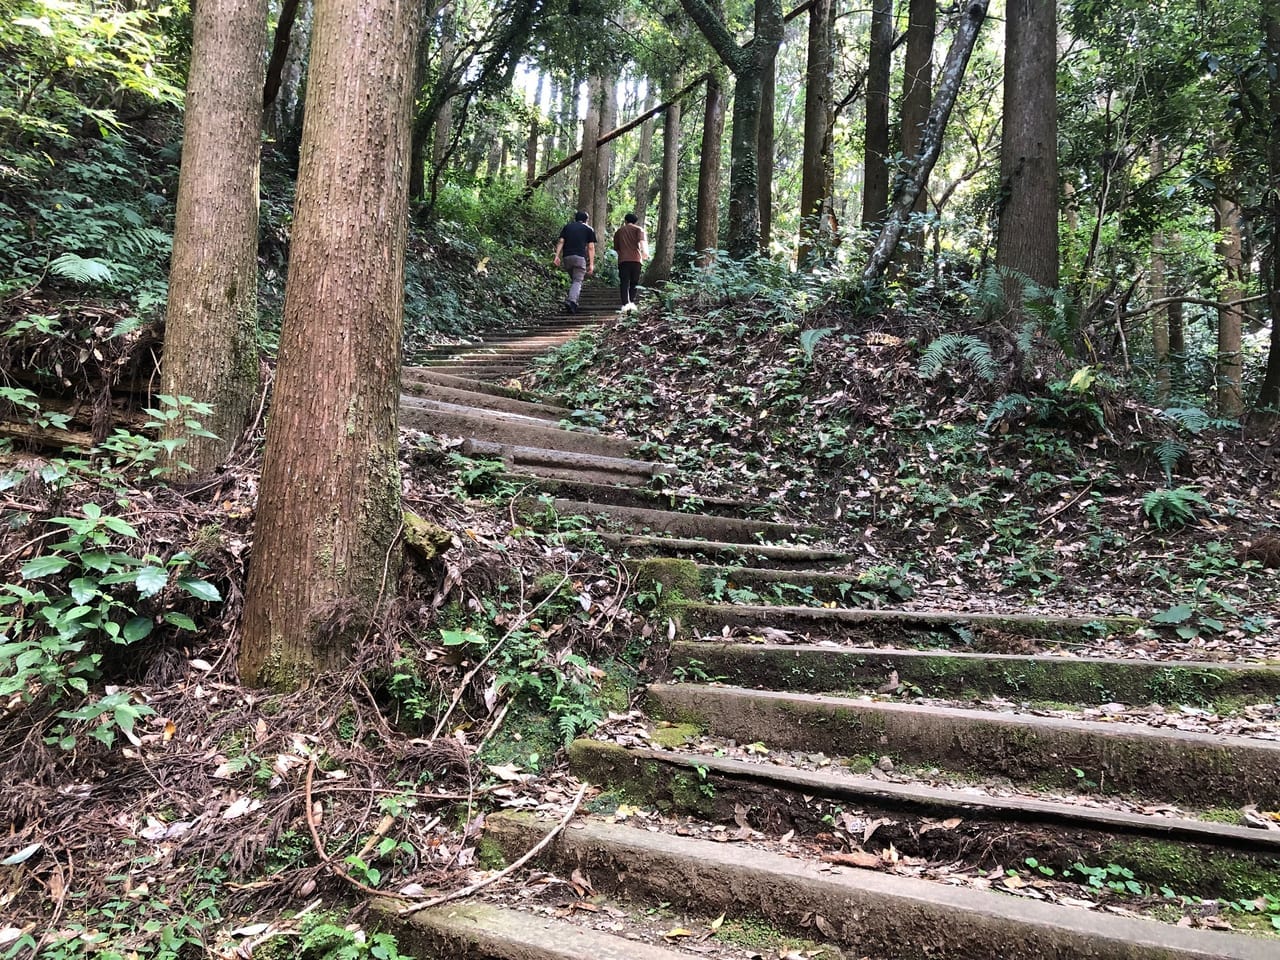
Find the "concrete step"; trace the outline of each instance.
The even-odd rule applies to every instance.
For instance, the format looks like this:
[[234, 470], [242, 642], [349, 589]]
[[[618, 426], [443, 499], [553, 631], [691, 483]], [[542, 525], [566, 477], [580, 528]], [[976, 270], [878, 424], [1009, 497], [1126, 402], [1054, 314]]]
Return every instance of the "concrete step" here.
[[901, 684], [931, 697], [996, 695], [1017, 700], [1097, 705], [1116, 702], [1141, 705], [1155, 703], [1171, 706], [1205, 704], [1229, 698], [1272, 700], [1280, 696], [1280, 667], [1236, 662], [1193, 662], [1041, 655], [986, 654], [878, 648], [843, 648], [812, 644], [726, 643], [711, 641], [676, 641], [671, 648], [671, 667], [697, 665], [708, 675], [741, 686], [799, 692], [851, 693], [876, 691], [894, 673]]
[[907, 644], [927, 639], [947, 643], [959, 640], [972, 644], [992, 635], [1000, 638], [1023, 637], [1058, 641], [1109, 633], [1131, 633], [1143, 624], [1135, 618], [1067, 617], [1031, 614], [1001, 614], [939, 610], [892, 610], [745, 604], [699, 604], [686, 607], [685, 625], [705, 633], [720, 633], [724, 626], [749, 629], [766, 627], [813, 638], [837, 640], [852, 638], [883, 644]]
[[512, 422], [510, 415], [490, 415], [488, 411], [443, 410], [437, 405], [415, 398], [402, 396], [400, 407], [400, 427], [426, 432], [498, 443], [551, 449], [570, 453], [619, 458], [628, 458], [640, 448], [640, 444], [634, 441], [562, 429], [528, 418], [529, 422]]
[[444, 960], [621, 960], [690, 960], [690, 954], [575, 925], [566, 921], [482, 902], [459, 903], [417, 912], [402, 918], [397, 916], [398, 902], [380, 901], [374, 905], [384, 927], [394, 927], [399, 948], [418, 958], [440, 958]]
[[[577, 868], [599, 887], [642, 899], [733, 916], [759, 915], [780, 929], [811, 936], [803, 924], [822, 916], [822, 930], [851, 956], [948, 960], [1080, 960], [1261, 960], [1274, 957], [1275, 941], [1177, 927], [1152, 921], [1105, 914], [870, 870], [844, 870], [740, 844], [719, 843], [587, 819], [560, 834], [543, 853], [542, 862], [566, 874]], [[528, 815], [499, 813], [487, 819], [486, 834], [512, 859], [533, 846], [549, 831], [549, 823]]]
[[482, 381], [489, 380], [517, 380], [529, 370], [528, 365], [523, 363], [501, 364], [457, 364], [444, 362], [426, 364], [428, 368], [457, 376], [472, 378]]
[[771, 522], [673, 511], [659, 509], [565, 499], [558, 499], [553, 503], [559, 514], [604, 518], [612, 528], [632, 533], [651, 533], [676, 537], [699, 538], [753, 545], [761, 538], [778, 540], [789, 539], [807, 532], [806, 528]]
[[[593, 504], [604, 504], [695, 512], [719, 516], [739, 517], [752, 509], [753, 504], [728, 498], [702, 497], [689, 493], [681, 493], [666, 489], [646, 489], [571, 479], [560, 479], [514, 474], [508, 478], [517, 483], [536, 485], [543, 492], [569, 500], [587, 501]], [[565, 410], [565, 417], [573, 412]]]
[[1195, 890], [1197, 896], [1233, 900], [1280, 892], [1280, 832], [1178, 817], [1149, 815], [1117, 809], [1022, 796], [997, 797], [909, 782], [891, 782], [850, 774], [839, 758], [823, 769], [801, 769], [771, 756], [771, 762], [755, 762], [689, 751], [656, 750], [581, 739], [568, 748], [572, 773], [634, 806], [731, 826], [747, 812], [752, 827], [776, 838], [786, 832], [821, 841], [834, 827], [856, 835], [868, 824], [879, 821], [873, 837], [861, 840], [864, 851], [888, 853], [890, 847], [900, 854], [933, 863], [957, 863], [977, 872], [1023, 865], [1029, 856], [1059, 874], [1077, 863], [1117, 863], [1131, 869], [1141, 884]]
[[561, 449], [470, 439], [463, 444], [460, 452], [467, 456], [502, 459], [513, 472], [531, 473], [543, 476], [591, 477], [594, 482], [602, 482], [596, 478], [608, 478], [603, 482], [648, 483], [656, 476], [666, 473], [670, 469], [666, 464], [624, 457], [605, 456], [574, 452]]
[[[557, 425], [559, 421], [553, 421], [544, 416], [537, 416], [489, 407], [476, 406], [469, 403], [454, 403], [443, 400], [429, 394], [421, 395], [401, 394], [402, 402], [412, 404], [415, 408], [438, 411], [443, 414], [479, 416], [491, 421], [515, 425], [560, 429]], [[593, 436], [600, 436], [599, 432], [593, 429], [581, 428], [575, 432]]]
[[834, 565], [848, 562], [852, 557], [842, 552], [828, 549], [786, 545], [768, 545], [604, 532], [599, 535], [603, 541], [625, 550], [634, 556], [652, 556], [681, 557], [698, 556], [723, 560], [738, 559], [757, 564], [766, 563], [782, 566]]
[[424, 383], [437, 384], [457, 389], [530, 402], [534, 402], [538, 399], [535, 395], [515, 387], [492, 383], [470, 376], [457, 376], [436, 368], [422, 367], [404, 367], [402, 371], [402, 385], [409, 383]]
[[846, 603], [860, 594], [868, 594], [878, 597], [889, 593], [888, 588], [880, 583], [861, 583], [857, 571], [837, 571], [785, 570], [750, 567], [699, 565], [705, 597], [712, 592], [714, 581], [721, 580], [730, 589], [747, 589], [767, 597], [771, 594], [783, 596], [800, 592], [819, 602], [835, 602]]
[[1017, 782], [1072, 788], [1080, 779], [1078, 769], [1101, 790], [1210, 806], [1258, 803], [1274, 809], [1280, 802], [1280, 742], [1151, 728], [1138, 724], [1063, 719], [989, 711], [691, 684], [652, 684], [646, 697], [651, 716], [695, 725], [710, 734], [746, 743], [760, 741], [771, 747], [844, 755], [887, 755], [899, 763], [937, 766], [961, 774], [976, 770], [985, 776], [1005, 776]]
[[505, 397], [448, 387], [441, 384], [428, 382], [404, 381], [401, 392], [410, 396], [465, 406], [523, 415], [553, 422], [566, 418], [573, 413], [569, 409], [552, 405], [512, 399]]

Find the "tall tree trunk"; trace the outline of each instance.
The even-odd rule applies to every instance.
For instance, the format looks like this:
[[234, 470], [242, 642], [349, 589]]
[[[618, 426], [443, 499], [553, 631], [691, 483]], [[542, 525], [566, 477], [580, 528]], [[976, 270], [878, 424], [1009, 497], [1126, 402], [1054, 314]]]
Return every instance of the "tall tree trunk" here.
[[759, 169], [757, 189], [760, 214], [760, 249], [767, 257], [770, 249], [772, 226], [772, 194], [775, 163], [776, 66], [776, 56], [770, 58], [763, 72], [761, 94], [761, 105], [757, 144]]
[[720, 71], [713, 70], [707, 81], [700, 154], [696, 212], [695, 241], [699, 266], [711, 266], [719, 249], [719, 223], [723, 134], [726, 110], [726, 96]]
[[745, 45], [739, 46], [716, 10], [705, 0], [681, 0], [683, 6], [722, 61], [736, 77], [731, 148], [727, 246], [730, 256], [742, 259], [757, 253], [760, 248], [759, 166], [758, 141], [765, 70], [776, 55], [784, 35], [784, 22], [780, 0], [754, 0], [754, 35]]
[[1269, 110], [1268, 168], [1270, 184], [1267, 213], [1271, 221], [1271, 233], [1263, 263], [1263, 282], [1271, 319], [1271, 333], [1267, 363], [1257, 399], [1256, 408], [1280, 413], [1280, 0], [1263, 0], [1263, 31], [1266, 49]]
[[263, 95], [264, 124], [282, 85], [283, 74], [291, 45], [292, 33], [299, 9], [299, 0], [283, 0], [281, 5], [265, 75]]
[[[596, 230], [601, 231], [602, 241], [604, 232], [608, 230], [609, 190], [614, 149], [613, 142], [597, 144], [595, 191], [593, 204], [591, 208], [592, 222]], [[601, 93], [601, 106], [599, 124], [599, 135], [606, 133], [615, 128], [618, 110], [617, 91], [617, 76], [607, 75], [602, 78]]]
[[[641, 225], [646, 225], [649, 199], [652, 159], [652, 144], [655, 119], [650, 118], [641, 125], [637, 155], [637, 172], [636, 176], [634, 210]], [[655, 105], [651, 86], [646, 94], [643, 109], [646, 114]]]
[[[901, 153], [907, 157], [916, 157], [931, 103], [933, 45], [936, 31], [937, 0], [910, 0], [906, 41], [900, 126]], [[909, 249], [901, 255], [901, 263], [906, 269], [918, 271], [923, 267], [924, 237], [923, 226], [909, 227], [908, 239]], [[911, 212], [922, 215], [926, 209], [927, 195], [922, 191], [918, 196]]]
[[919, 153], [910, 163], [905, 174], [897, 180], [892, 204], [862, 274], [865, 283], [878, 282], [894, 252], [910, 211], [920, 193], [924, 190], [941, 149], [949, 117], [954, 105], [976, 40], [986, 16], [990, 0], [969, 0], [961, 16], [940, 75], [939, 84], [922, 134]]
[[587, 90], [587, 107], [582, 129], [582, 156], [579, 166], [577, 209], [592, 214], [594, 210], [597, 185], [599, 148], [597, 142], [600, 134], [601, 104], [603, 80], [600, 75], [594, 74], [588, 79]]
[[[1219, 307], [1218, 313], [1216, 377], [1218, 414], [1226, 418], [1238, 418], [1244, 411], [1242, 388], [1242, 330], [1246, 313], [1241, 305]], [[1220, 301], [1229, 304], [1244, 298], [1244, 267], [1241, 249], [1240, 208], [1234, 199], [1220, 192], [1215, 199], [1215, 209], [1219, 238], [1217, 247], [1224, 275], [1223, 284], [1219, 294]]]
[[500, 133], [494, 131], [488, 147], [485, 171], [485, 179], [490, 183], [495, 182], [500, 175], [503, 167], [504, 141]]
[[[1057, 63], [1056, 0], [1008, 0], [1007, 11], [1000, 187], [996, 265], [1017, 273], [1048, 289], [1059, 286], [1056, 67]], [[1016, 278], [1006, 284], [1007, 302], [1016, 312], [1021, 285]]]
[[[266, 28], [267, 0], [203, 0], [194, 13], [192, 59], [188, 77], [184, 131], [169, 284], [162, 376], [163, 391], [168, 395], [189, 397], [213, 406], [212, 413], [201, 418], [213, 437], [190, 436], [176, 459], [191, 464], [197, 477], [206, 475], [222, 464], [248, 424], [259, 385], [257, 334], [257, 252], [259, 161], [263, 82], [262, 41]], [[161, 435], [173, 440], [185, 434], [181, 419], [168, 422]]]
[[833, 169], [833, 0], [815, 0], [809, 11], [808, 47], [805, 92], [804, 137], [802, 168], [800, 242], [797, 255], [797, 262], [801, 269], [811, 265], [815, 242], [827, 234], [826, 225], [831, 201]]
[[[433, 179], [438, 176], [444, 164], [453, 135], [453, 109], [452, 98], [446, 98], [440, 105], [435, 118], [432, 155]], [[449, 5], [443, 9], [441, 20], [441, 35], [438, 57], [438, 82], [446, 82], [446, 77], [452, 72], [457, 54], [457, 23], [455, 7]]]
[[[1172, 389], [1170, 355], [1169, 304], [1153, 311], [1151, 317], [1151, 331], [1153, 355], [1155, 367], [1155, 398], [1158, 405], [1168, 404]], [[1157, 230], [1152, 236], [1152, 251], [1150, 273], [1149, 296], [1151, 300], [1160, 300], [1168, 297], [1165, 256], [1166, 243], [1163, 231]], [[1153, 181], [1164, 174], [1164, 164], [1161, 146], [1158, 140], [1152, 144], [1150, 161]]]
[[397, 425], [407, 204], [407, 172], [419, 0], [318, 0], [277, 379], [261, 477], [239, 662], [242, 679], [251, 684], [293, 689], [347, 662], [354, 641], [368, 628], [384, 586], [395, 583], [395, 544], [401, 520]]
[[[666, 110], [663, 128], [663, 158], [659, 204], [659, 221], [652, 256], [645, 273], [644, 282], [648, 286], [668, 280], [673, 269], [678, 211], [679, 155], [681, 108], [679, 100], [674, 100]], [[674, 81], [670, 84], [673, 89], [679, 85]]]
[[864, 227], [883, 222], [888, 205], [890, 179], [887, 161], [890, 153], [889, 98], [893, 32], [893, 0], [872, 0], [871, 31], [866, 84], [866, 117], [864, 143], [864, 175], [862, 221]]
[[526, 144], [525, 159], [526, 183], [531, 183], [537, 174], [538, 151], [541, 115], [541, 101], [545, 78], [545, 74], [539, 71], [532, 107], [528, 138]]
[[547, 122], [544, 130], [541, 151], [544, 162], [550, 161], [557, 147], [559, 95], [560, 85], [557, 77], [553, 73], [550, 80], [547, 101]]

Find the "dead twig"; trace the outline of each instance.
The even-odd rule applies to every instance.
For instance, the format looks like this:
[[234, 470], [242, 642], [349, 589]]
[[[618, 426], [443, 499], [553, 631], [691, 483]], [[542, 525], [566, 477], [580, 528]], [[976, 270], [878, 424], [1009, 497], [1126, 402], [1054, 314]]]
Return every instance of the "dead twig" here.
[[536, 845], [514, 862], [492, 876], [455, 891], [422, 902], [409, 904], [398, 911], [398, 915], [404, 915], [437, 906], [467, 897], [505, 878], [518, 870], [535, 857], [563, 831], [576, 812], [585, 794], [588, 785], [584, 782], [563, 818]]
[[316, 826], [313, 812], [312, 783], [316, 765], [314, 757], [309, 761], [306, 775], [304, 792], [305, 816], [316, 853], [332, 872], [350, 885], [363, 892], [376, 897], [389, 897], [405, 900], [403, 896], [394, 892], [379, 890], [369, 886], [354, 878], [333, 860], [325, 850]]

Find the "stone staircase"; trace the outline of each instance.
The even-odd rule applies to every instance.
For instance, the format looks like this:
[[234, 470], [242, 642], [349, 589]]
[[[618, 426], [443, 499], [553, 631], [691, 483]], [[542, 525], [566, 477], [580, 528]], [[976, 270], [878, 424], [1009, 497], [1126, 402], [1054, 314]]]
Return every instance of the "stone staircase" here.
[[[505, 385], [534, 356], [570, 338], [613, 309], [613, 292], [596, 287], [584, 291], [582, 315], [549, 319], [470, 348], [434, 350], [426, 366], [405, 369], [404, 425], [466, 438], [472, 455], [501, 458], [512, 475], [554, 497], [556, 513], [589, 517], [600, 538], [630, 557], [639, 588], [657, 599], [655, 617], [670, 623], [666, 681], [649, 685], [639, 709], [569, 748], [571, 772], [598, 789], [586, 810], [545, 848], [538, 863], [552, 874], [509, 905], [498, 899], [434, 908], [399, 922], [400, 943], [420, 956], [537, 960], [660, 960], [763, 957], [1165, 960], [1280, 957], [1280, 942], [1263, 919], [1256, 936], [1158, 921], [1187, 915], [1220, 927], [1216, 908], [1193, 899], [1255, 900], [1280, 894], [1280, 830], [1253, 827], [1280, 806], [1280, 717], [1266, 711], [1280, 696], [1280, 669], [1266, 664], [1088, 656], [1089, 645], [1101, 632], [1132, 633], [1134, 621], [845, 605], [860, 588], [850, 558], [807, 528], [757, 518], [751, 503], [670, 493], [653, 481], [670, 470], [639, 455], [636, 443], [557, 425], [567, 412]], [[487, 840], [511, 861], [541, 841], [555, 822], [504, 812], [488, 818]], [[1189, 702], [1263, 705], [1234, 733], [1182, 728]], [[1153, 705], [1142, 715], [1120, 704]]]

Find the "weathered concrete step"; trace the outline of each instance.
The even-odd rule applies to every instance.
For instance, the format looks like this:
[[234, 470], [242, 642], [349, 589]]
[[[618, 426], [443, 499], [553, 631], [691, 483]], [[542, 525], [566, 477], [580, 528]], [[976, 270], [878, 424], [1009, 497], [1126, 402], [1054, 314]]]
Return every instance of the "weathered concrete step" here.
[[626, 458], [639, 449], [640, 444], [634, 441], [566, 430], [540, 423], [514, 423], [507, 417], [490, 415], [483, 411], [447, 411], [415, 398], [402, 396], [400, 407], [400, 427], [491, 442], [544, 448], [572, 453], [619, 458]]
[[433, 364], [427, 364], [428, 368], [442, 371], [454, 375], [475, 378], [482, 381], [487, 379], [494, 380], [505, 380], [516, 379], [528, 369], [528, 364], [521, 363], [503, 364], [466, 365], [442, 362]]
[[588, 475], [605, 476], [614, 482], [650, 482], [653, 477], [668, 472], [670, 468], [666, 464], [624, 457], [603, 456], [567, 451], [562, 449], [470, 439], [462, 445], [461, 451], [464, 455], [502, 459], [510, 469], [543, 475], [544, 470], [571, 476]]
[[[1004, 797], [918, 783], [884, 781], [839, 770], [839, 757], [827, 769], [807, 770], [776, 762], [757, 762], [698, 753], [621, 746], [615, 742], [578, 739], [567, 749], [572, 774], [580, 779], [615, 790], [632, 802], [649, 801], [644, 805], [722, 820], [712, 809], [726, 808], [729, 820], [740, 801], [753, 811], [752, 821], [790, 829], [803, 817], [801, 796], [854, 806], [873, 817], [914, 815], [941, 818], [961, 817], [991, 823], [996, 821], [1087, 830], [1102, 834], [1194, 844], [1217, 850], [1262, 855], [1271, 870], [1280, 869], [1280, 832], [1209, 821], [1134, 813], [1116, 809], [1020, 796]], [[776, 807], [779, 817], [771, 818], [764, 807]], [[1273, 881], [1280, 888], [1279, 871]], [[705, 782], [711, 789], [698, 789]]]
[[[419, 395], [401, 394], [402, 402], [412, 404], [416, 409], [433, 410], [443, 414], [454, 415], [480, 416], [490, 421], [520, 426], [559, 429], [556, 422], [544, 416], [536, 416], [504, 410], [450, 402], [439, 399], [431, 395]], [[593, 436], [600, 436], [599, 431], [588, 428], [581, 428], [578, 432]]]
[[1099, 627], [1110, 633], [1131, 633], [1142, 624], [1135, 618], [1066, 617], [1032, 614], [997, 614], [939, 610], [891, 610], [736, 604], [690, 604], [686, 609], [685, 624], [709, 633], [718, 633], [724, 626], [749, 628], [759, 626], [833, 639], [854, 635], [879, 643], [918, 641], [925, 634], [944, 639], [962, 637], [970, 642], [991, 635], [1035, 638], [1047, 641], [1059, 641], [1098, 636]]
[[599, 535], [606, 542], [639, 555], [656, 556], [699, 556], [723, 559], [744, 559], [755, 563], [766, 562], [782, 565], [838, 564], [850, 561], [850, 555], [835, 550], [787, 545], [765, 545], [629, 534], [618, 534], [605, 532]]
[[[572, 500], [587, 501], [593, 504], [610, 504], [661, 509], [680, 509], [682, 505], [688, 505], [689, 510], [725, 516], [740, 516], [752, 508], [753, 504], [735, 499], [716, 497], [703, 497], [690, 493], [682, 493], [668, 489], [647, 489], [621, 486], [575, 479], [556, 479], [527, 475], [513, 474], [509, 477], [513, 482], [534, 484], [546, 493]], [[572, 411], [566, 411], [565, 416], [571, 415]]]
[[679, 641], [672, 645], [671, 665], [688, 667], [691, 661], [698, 661], [700, 670], [737, 685], [802, 692], [851, 692], [877, 689], [895, 672], [901, 684], [919, 689], [924, 696], [999, 695], [1011, 698], [1091, 705], [1118, 702], [1133, 704], [1158, 703], [1172, 705], [1207, 703], [1229, 697], [1272, 699], [1280, 695], [1280, 668], [1236, 662], [1147, 661], [1134, 659], [966, 653], [876, 648], [844, 648], [807, 644], [741, 644], [706, 641]]
[[436, 957], [440, 960], [690, 960], [690, 954], [575, 925], [564, 921], [485, 903], [472, 902], [424, 910], [402, 918], [396, 916], [397, 903], [382, 901], [375, 905], [383, 927], [395, 928], [399, 949], [423, 960]]
[[538, 399], [535, 395], [514, 387], [491, 383], [471, 376], [456, 376], [435, 368], [421, 367], [403, 367], [402, 372], [402, 385], [408, 383], [432, 383], [463, 390], [530, 402], [534, 402]]
[[696, 724], [708, 733], [747, 743], [761, 741], [771, 747], [844, 755], [887, 755], [902, 763], [934, 765], [963, 774], [972, 771], [1038, 785], [1072, 787], [1080, 780], [1078, 769], [1104, 792], [1122, 792], [1204, 805], [1260, 803], [1270, 808], [1280, 804], [1280, 743], [1247, 738], [1151, 729], [1139, 724], [1101, 722], [691, 684], [651, 684], [647, 691], [651, 715]]
[[414, 397], [515, 414], [556, 422], [571, 415], [572, 411], [562, 407], [513, 399], [506, 397], [455, 388], [429, 382], [405, 381], [402, 386], [402, 392]]
[[805, 592], [819, 602], [847, 602], [861, 593], [881, 596], [890, 592], [889, 587], [876, 583], [861, 583], [856, 571], [831, 572], [827, 571], [792, 570], [746, 567], [699, 565], [705, 594], [711, 591], [714, 580], [723, 580], [729, 588], [751, 590], [758, 593], [784, 593], [792, 589]]
[[[599, 887], [608, 887], [634, 897], [697, 907], [702, 912], [761, 916], [781, 928], [804, 935], [803, 923], [821, 915], [831, 938], [855, 956], [947, 960], [1083, 960], [1274, 960], [1275, 942], [1092, 912], [869, 870], [838, 872], [830, 867], [739, 844], [716, 843], [589, 820], [559, 835], [542, 858], [565, 874], [578, 868]], [[512, 858], [533, 846], [550, 829], [547, 823], [526, 815], [499, 813], [487, 819], [487, 834]]]
[[632, 533], [650, 532], [674, 537], [703, 538], [746, 544], [756, 544], [757, 538], [788, 539], [807, 532], [806, 528], [771, 522], [631, 506], [563, 499], [557, 499], [554, 503], [556, 511], [561, 514], [593, 517], [602, 516], [617, 527]]

